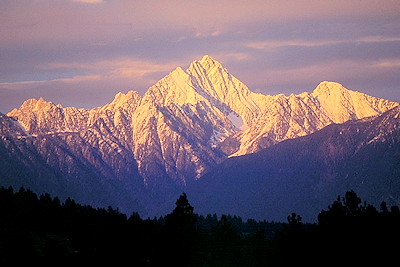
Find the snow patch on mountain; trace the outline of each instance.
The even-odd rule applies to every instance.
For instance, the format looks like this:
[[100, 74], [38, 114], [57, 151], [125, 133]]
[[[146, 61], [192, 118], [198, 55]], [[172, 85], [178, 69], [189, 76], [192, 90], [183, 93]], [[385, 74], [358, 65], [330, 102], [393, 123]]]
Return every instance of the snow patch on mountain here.
[[246, 128], [246, 124], [245, 126], [243, 119], [236, 113], [234, 112], [230, 112], [227, 117], [232, 123], [236, 128], [243, 130]]

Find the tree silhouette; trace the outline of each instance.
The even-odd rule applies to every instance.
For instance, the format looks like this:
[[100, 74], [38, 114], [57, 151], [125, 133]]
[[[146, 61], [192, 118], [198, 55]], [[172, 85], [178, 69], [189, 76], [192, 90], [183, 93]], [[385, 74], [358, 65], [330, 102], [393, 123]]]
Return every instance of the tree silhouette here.
[[136, 266], [159, 266], [163, 265], [184, 266], [287, 266], [294, 265], [319, 266], [325, 264], [319, 259], [329, 259], [329, 265], [352, 265], [356, 266], [371, 264], [385, 266], [397, 261], [398, 249], [397, 243], [400, 238], [400, 211], [398, 206], [388, 206], [385, 202], [381, 203], [379, 212], [374, 206], [362, 201], [354, 191], [348, 191], [343, 197], [339, 197], [325, 210], [318, 215], [319, 224], [303, 223], [300, 215], [293, 213], [287, 217], [287, 223], [271, 223], [252, 220], [243, 221], [240, 217], [223, 214], [219, 220], [217, 215], [200, 216], [195, 214], [186, 194], [180, 195], [172, 212], [164, 217], [142, 220], [137, 212], [128, 217], [112, 207], [98, 208], [80, 204], [69, 198], [63, 204], [57, 197], [53, 198], [48, 194], [37, 195], [28, 189], [15, 190], [11, 188], [0, 188], [0, 266], [16, 265], [85, 264], [97, 265], [104, 264], [121, 265], [127, 261]]
[[173, 227], [177, 227], [182, 230], [188, 230], [194, 227], [196, 221], [196, 217], [194, 213], [194, 209], [189, 203], [186, 193], [182, 193], [182, 195], [180, 196], [176, 202], [176, 206], [172, 213], [168, 215], [167, 216], [166, 221], [167, 225]]
[[[349, 264], [360, 265], [377, 263], [377, 265], [383, 266], [385, 262], [389, 263], [393, 258], [390, 252], [395, 250], [393, 244], [398, 240], [400, 232], [398, 229], [399, 218], [392, 212], [393, 206], [390, 213], [385, 201], [380, 204], [380, 212], [373, 206], [364, 202], [363, 205], [361, 200], [354, 191], [347, 191], [344, 198], [338, 198], [327, 210], [323, 210], [318, 216], [319, 226], [318, 240], [314, 243], [319, 243], [324, 250], [319, 252], [322, 255], [329, 256], [327, 252], [332, 255], [336, 255], [334, 264], [343, 264], [343, 259]], [[333, 244], [343, 244], [339, 247]], [[385, 255], [384, 257], [379, 255]]]
[[353, 190], [350, 191], [347, 191], [345, 195], [345, 198], [343, 199], [347, 215], [350, 216], [354, 216], [360, 213], [360, 208], [361, 200]]
[[297, 226], [301, 224], [302, 217], [293, 212], [290, 216], [287, 217], [287, 218], [289, 225], [293, 226]]
[[172, 214], [176, 215], [189, 216], [193, 216], [194, 212], [193, 213], [194, 209], [189, 203], [186, 193], [182, 193], [182, 194], [178, 199], [176, 202], [176, 206], [172, 213]]
[[229, 221], [230, 216], [222, 215], [217, 226], [213, 227], [209, 244], [210, 248], [210, 259], [212, 263], [211, 266], [242, 266], [241, 244], [241, 240], [240, 236], [238, 232]]
[[172, 213], [167, 215], [165, 219], [165, 235], [164, 240], [166, 249], [163, 256], [164, 262], [160, 262], [160, 264], [179, 266], [191, 266], [196, 256], [196, 251], [195, 247], [197, 239], [196, 226], [196, 216], [194, 213], [194, 209], [189, 203], [186, 193], [182, 193], [176, 202], [176, 206]]
[[386, 213], [384, 214], [388, 213], [388, 210], [387, 205], [385, 201], [382, 201], [380, 207], [381, 212]]

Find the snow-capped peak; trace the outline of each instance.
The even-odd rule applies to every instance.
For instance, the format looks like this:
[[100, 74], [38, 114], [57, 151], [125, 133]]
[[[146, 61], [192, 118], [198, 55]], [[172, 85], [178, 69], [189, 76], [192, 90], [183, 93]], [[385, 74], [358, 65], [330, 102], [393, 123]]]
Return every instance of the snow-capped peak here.
[[187, 70], [187, 73], [191, 74], [198, 73], [194, 75], [196, 76], [203, 75], [210, 77], [214, 77], [226, 74], [228, 74], [228, 71], [223, 67], [221, 63], [215, 60], [208, 55], [206, 55], [200, 60], [196, 60], [192, 62]]
[[207, 62], [215, 62], [215, 61], [212, 57], [208, 55], [204, 55], [200, 61], [201, 64], [203, 64]]
[[348, 90], [344, 88], [343, 85], [337, 82], [329, 81], [323, 81], [314, 89], [313, 94], [316, 95], [323, 93], [328, 93], [332, 91], [339, 91]]
[[209, 55], [205, 55], [200, 61], [196, 61], [193, 63], [199, 63], [203, 68], [207, 70], [212, 68], [215, 67], [222, 67], [221, 63], [215, 60], [210, 56]]
[[319, 99], [323, 99], [328, 98], [333, 101], [340, 102], [341, 100], [339, 99], [348, 98], [349, 96], [349, 90], [345, 88], [342, 84], [335, 82], [327, 81], [323, 81], [313, 90], [312, 95], [312, 96], [317, 98]]
[[138, 92], [134, 91], [130, 90], [132, 91], [129, 91], [125, 94], [121, 92], [117, 93], [114, 98], [114, 100], [110, 103], [102, 107], [101, 110], [114, 110], [118, 108], [123, 108], [128, 105], [129, 106], [132, 102], [137, 103], [140, 101], [141, 97]]
[[360, 92], [349, 90], [339, 83], [325, 81], [320, 83], [312, 93], [311, 96], [317, 100], [321, 108], [332, 121], [336, 123], [342, 123], [349, 120], [363, 118], [380, 114], [392, 108], [397, 104], [386, 100], [372, 97]]

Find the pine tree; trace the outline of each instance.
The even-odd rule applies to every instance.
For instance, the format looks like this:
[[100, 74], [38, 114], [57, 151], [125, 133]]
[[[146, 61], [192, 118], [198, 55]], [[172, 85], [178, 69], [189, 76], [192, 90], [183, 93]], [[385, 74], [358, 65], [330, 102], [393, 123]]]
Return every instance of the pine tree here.
[[190, 204], [187, 198], [187, 197], [186, 193], [183, 193], [178, 199], [176, 202], [176, 206], [172, 213], [167, 216], [167, 224], [172, 224], [179, 227], [179, 228], [183, 230], [186, 229], [195, 227], [196, 217], [194, 213], [194, 209]]

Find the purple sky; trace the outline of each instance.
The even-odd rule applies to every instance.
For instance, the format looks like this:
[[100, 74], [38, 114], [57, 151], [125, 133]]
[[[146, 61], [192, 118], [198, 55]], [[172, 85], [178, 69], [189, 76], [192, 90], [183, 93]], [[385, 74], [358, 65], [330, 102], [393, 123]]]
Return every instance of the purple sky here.
[[311, 92], [322, 80], [338, 81], [347, 88], [400, 102], [400, 0], [363, 1], [357, 0], [272, 1], [266, 0], [225, 1], [205, 0], [178, 1], [58, 0], [0, 0], [0, 112], [7, 112], [29, 98], [42, 98], [62, 105], [88, 108], [107, 104], [118, 91], [135, 90], [142, 94], [153, 84], [178, 66], [186, 69], [191, 61], [198, 59], [207, 54], [219, 61], [235, 76], [244, 82], [251, 90], [267, 94]]

